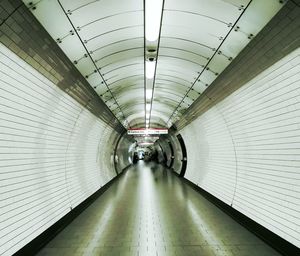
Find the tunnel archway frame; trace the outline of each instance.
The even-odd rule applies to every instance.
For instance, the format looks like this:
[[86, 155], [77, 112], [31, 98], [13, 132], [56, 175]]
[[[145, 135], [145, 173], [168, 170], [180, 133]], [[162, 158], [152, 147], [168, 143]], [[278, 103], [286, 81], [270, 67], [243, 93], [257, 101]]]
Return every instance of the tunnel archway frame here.
[[176, 135], [176, 136], [180, 144], [182, 152], [182, 157], [181, 161], [182, 163], [181, 170], [179, 175], [180, 177], [184, 177], [187, 167], [187, 152], [185, 144], [183, 139], [181, 135], [179, 134]]

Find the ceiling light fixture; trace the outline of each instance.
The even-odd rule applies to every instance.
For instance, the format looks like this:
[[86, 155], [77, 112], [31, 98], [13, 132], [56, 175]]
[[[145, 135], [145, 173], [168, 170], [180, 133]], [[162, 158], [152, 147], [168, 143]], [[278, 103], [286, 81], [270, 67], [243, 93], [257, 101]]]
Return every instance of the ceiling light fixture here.
[[146, 78], [149, 79], [153, 79], [154, 77], [155, 70], [155, 66], [156, 62], [154, 61], [146, 61]]
[[145, 3], [145, 20], [146, 26], [145, 28], [146, 40], [150, 41], [154, 41], [158, 40], [160, 28], [161, 19], [163, 4], [163, 0], [146, 0]]
[[148, 99], [148, 100], [152, 98], [152, 89], [147, 89], [146, 92], [146, 99]]

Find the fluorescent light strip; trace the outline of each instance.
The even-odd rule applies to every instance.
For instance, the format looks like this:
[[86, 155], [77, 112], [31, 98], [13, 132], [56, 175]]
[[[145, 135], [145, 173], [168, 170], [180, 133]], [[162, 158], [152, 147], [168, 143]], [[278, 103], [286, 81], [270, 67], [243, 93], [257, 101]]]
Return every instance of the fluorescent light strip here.
[[[155, 69], [156, 63], [155, 61], [149, 62], [151, 61], [146, 61], [146, 78], [149, 79], [154, 79]], [[146, 119], [149, 119], [150, 117], [151, 103], [146, 103], [145, 109], [146, 111], [145, 115]], [[152, 93], [153, 93], [152, 89], [147, 89], [146, 92], [146, 99], [150, 100], [151, 98], [152, 100]], [[146, 120], [146, 126], [148, 129], [149, 125], [149, 120]]]
[[160, 29], [161, 18], [162, 12], [163, 0], [146, 0], [145, 3], [145, 28], [146, 40], [152, 42], [158, 40]]
[[148, 79], [152, 79], [154, 78], [155, 68], [156, 62], [154, 61], [146, 61], [146, 78]]
[[148, 99], [148, 100], [152, 98], [152, 89], [147, 89], [146, 92], [146, 99]]
[[[159, 38], [163, 5], [163, 0], [145, 0], [145, 38], [147, 42], [157, 42]], [[156, 61], [148, 61], [146, 56], [145, 63], [145, 73], [147, 79], [154, 79], [156, 65]], [[145, 117], [145, 125], [148, 129], [150, 121], [150, 116], [151, 104], [145, 102], [145, 112], [146, 110]], [[147, 89], [145, 97], [146, 101], [152, 99], [153, 95], [153, 89]]]

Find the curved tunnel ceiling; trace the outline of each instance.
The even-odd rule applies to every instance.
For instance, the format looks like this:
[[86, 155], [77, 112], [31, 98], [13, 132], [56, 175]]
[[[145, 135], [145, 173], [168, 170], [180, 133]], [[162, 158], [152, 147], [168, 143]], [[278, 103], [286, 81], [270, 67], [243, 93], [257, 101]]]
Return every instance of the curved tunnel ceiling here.
[[155, 52], [156, 68], [154, 79], [150, 80], [145, 77], [145, 68], [149, 49], [145, 36], [145, 20], [144, 1], [140, 0], [38, 0], [34, 1], [22, 0], [28, 7], [81, 73], [115, 115], [126, 128], [145, 127], [147, 117], [151, 127], [170, 127], [183, 115], [186, 110], [213, 82], [249, 42], [281, 8], [284, 1], [270, 0], [263, 1], [255, 0], [165, 0], [162, 5], [163, 9], [160, 27], [160, 34]]

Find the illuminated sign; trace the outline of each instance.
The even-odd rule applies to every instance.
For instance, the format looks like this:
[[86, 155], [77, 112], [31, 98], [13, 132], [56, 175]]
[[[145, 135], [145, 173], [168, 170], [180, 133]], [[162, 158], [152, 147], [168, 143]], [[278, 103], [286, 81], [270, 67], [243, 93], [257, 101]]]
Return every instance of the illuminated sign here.
[[128, 129], [127, 133], [129, 134], [127, 135], [155, 135], [168, 134], [168, 129], [162, 128], [152, 128], [148, 129], [142, 128], [139, 128], [135, 129]]

